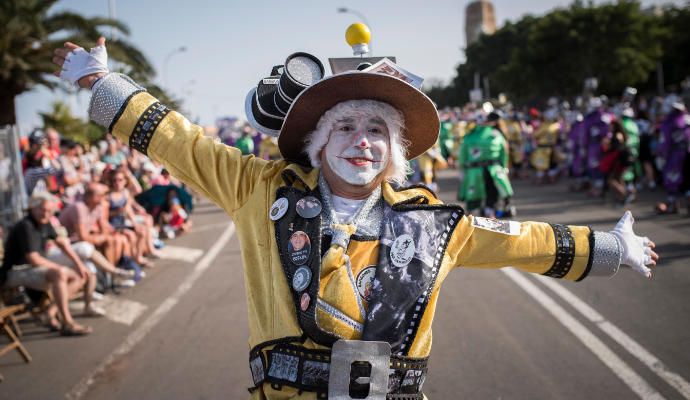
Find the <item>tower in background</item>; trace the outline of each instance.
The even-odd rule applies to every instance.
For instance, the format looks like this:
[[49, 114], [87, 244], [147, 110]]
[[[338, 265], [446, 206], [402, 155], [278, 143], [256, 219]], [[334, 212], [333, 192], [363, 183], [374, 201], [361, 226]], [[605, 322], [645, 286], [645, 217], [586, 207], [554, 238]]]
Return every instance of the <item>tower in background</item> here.
[[465, 12], [465, 22], [466, 44], [468, 46], [478, 40], [479, 37], [482, 33], [487, 34], [493, 34], [496, 30], [496, 21], [494, 7], [490, 0], [479, 0], [470, 2], [466, 7]]

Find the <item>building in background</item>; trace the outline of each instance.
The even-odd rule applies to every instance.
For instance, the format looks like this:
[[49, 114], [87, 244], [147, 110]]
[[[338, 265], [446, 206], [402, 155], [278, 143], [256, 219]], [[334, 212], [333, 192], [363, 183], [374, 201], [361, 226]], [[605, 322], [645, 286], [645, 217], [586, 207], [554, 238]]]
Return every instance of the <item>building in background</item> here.
[[482, 33], [487, 34], [493, 34], [496, 30], [496, 21], [494, 7], [490, 1], [486, 0], [472, 1], [466, 6], [465, 13], [465, 22], [466, 44], [468, 46], [476, 41]]

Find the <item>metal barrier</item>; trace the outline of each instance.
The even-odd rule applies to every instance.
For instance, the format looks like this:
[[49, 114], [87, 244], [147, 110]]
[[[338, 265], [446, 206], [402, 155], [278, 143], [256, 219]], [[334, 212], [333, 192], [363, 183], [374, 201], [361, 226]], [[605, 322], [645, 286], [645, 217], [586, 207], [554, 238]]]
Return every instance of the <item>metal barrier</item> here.
[[7, 233], [7, 228], [23, 216], [23, 210], [27, 208], [27, 200], [21, 164], [18, 139], [18, 130], [16, 126], [5, 125], [7, 126], [0, 126], [0, 225]]

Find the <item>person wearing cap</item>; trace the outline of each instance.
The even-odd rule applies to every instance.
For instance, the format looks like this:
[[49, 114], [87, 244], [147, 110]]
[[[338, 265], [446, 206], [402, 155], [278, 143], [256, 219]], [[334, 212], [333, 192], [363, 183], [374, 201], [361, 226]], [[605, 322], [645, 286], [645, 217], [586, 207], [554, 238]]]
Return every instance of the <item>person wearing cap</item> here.
[[465, 202], [469, 213], [476, 211], [487, 217], [493, 218], [496, 214], [496, 208], [499, 201], [509, 199], [514, 194], [508, 173], [508, 146], [505, 138], [496, 125], [500, 118], [498, 113], [491, 111], [484, 122], [479, 122], [476, 127], [465, 136], [461, 146], [458, 162], [462, 169], [463, 178], [458, 194], [458, 199]]
[[[90, 273], [70, 244], [67, 238], [58, 236], [50, 221], [56, 209], [56, 202], [53, 196], [45, 192], [37, 192], [30, 198], [28, 215], [13, 226], [9, 231], [5, 245], [4, 257], [0, 271], [0, 287], [9, 288], [24, 287], [41, 291], [51, 291], [54, 301], [47, 311], [48, 326], [53, 330], [59, 330], [64, 336], [83, 335], [91, 333], [91, 328], [79, 324], [73, 319], [68, 305], [69, 299], [85, 286], [85, 281]], [[53, 242], [60, 248], [59, 252], [48, 252], [49, 242]], [[55, 318], [59, 312], [62, 325]], [[71, 264], [75, 268], [70, 268], [66, 264]]]
[[[460, 206], [444, 204], [426, 187], [404, 187], [408, 159], [419, 156], [436, 142], [439, 130], [439, 117], [430, 99], [407, 81], [405, 73], [345, 72], [305, 84], [300, 94], [278, 93], [284, 101], [293, 100], [283, 119], [273, 125], [284, 160], [270, 161], [246, 155], [203, 135], [203, 129], [165, 106], [128, 77], [108, 71], [103, 38], [89, 53], [71, 42], [54, 52], [62, 78], [92, 90], [89, 117], [110, 129], [121, 140], [160, 163], [175, 176], [222, 207], [234, 221], [241, 248], [249, 315], [250, 368], [254, 385], [250, 390], [252, 399], [366, 397], [420, 399], [431, 346], [431, 326], [441, 284], [450, 271], [461, 267], [496, 268], [511, 264], [520, 270], [576, 281], [588, 276], [613, 275], [622, 263], [649, 277], [657, 259], [653, 243], [632, 233], [632, 217], [628, 212], [611, 232], [592, 231], [589, 227], [530, 222], [499, 221], [467, 215]], [[319, 70], [307, 56], [290, 57], [280, 78], [301, 81]], [[305, 232], [311, 244], [309, 252], [293, 254], [288, 251], [290, 237], [297, 231]], [[257, 92], [248, 96], [250, 123], [258, 107], [267, 111]], [[322, 207], [306, 207], [305, 201], [318, 202]], [[274, 92], [290, 90], [279, 85]]]

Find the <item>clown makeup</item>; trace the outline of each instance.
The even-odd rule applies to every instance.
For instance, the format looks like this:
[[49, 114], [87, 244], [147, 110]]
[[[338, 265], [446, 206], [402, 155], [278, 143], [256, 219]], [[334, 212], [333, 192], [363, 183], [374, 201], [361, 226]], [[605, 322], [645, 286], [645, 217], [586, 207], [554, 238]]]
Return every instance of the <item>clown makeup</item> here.
[[358, 115], [346, 116], [337, 120], [330, 133], [329, 139], [323, 150], [326, 161], [335, 174], [349, 184], [361, 186], [371, 183], [379, 174], [385, 170], [389, 162], [389, 151], [390, 145], [389, 132], [385, 122], [381, 119], [364, 113]]

